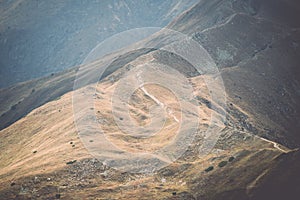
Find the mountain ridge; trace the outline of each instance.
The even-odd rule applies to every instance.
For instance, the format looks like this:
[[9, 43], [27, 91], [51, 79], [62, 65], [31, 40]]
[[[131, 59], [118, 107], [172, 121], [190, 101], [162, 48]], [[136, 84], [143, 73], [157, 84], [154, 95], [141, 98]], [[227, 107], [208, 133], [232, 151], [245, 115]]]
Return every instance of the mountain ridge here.
[[[197, 98], [197, 106], [200, 110], [199, 131], [193, 142], [178, 160], [150, 175], [120, 172], [93, 158], [81, 142], [74, 124], [72, 108], [72, 82], [77, 72], [76, 68], [48, 78], [26, 83], [0, 93], [21, 100], [23, 95], [13, 93], [27, 87], [25, 94], [32, 90], [32, 86], [39, 83], [41, 88], [34, 91], [29, 99], [34, 98], [42, 106], [19, 104], [14, 108], [22, 114], [18, 114], [21, 119], [16, 122], [5, 119], [10, 125], [0, 131], [1, 165], [1, 187], [0, 196], [5, 198], [42, 199], [62, 197], [68, 199], [80, 198], [145, 199], [153, 198], [160, 199], [239, 199], [252, 200], [271, 198], [275, 200], [285, 198], [293, 199], [295, 195], [299, 195], [297, 188], [299, 184], [299, 139], [298, 135], [299, 107], [299, 78], [298, 74], [299, 46], [298, 22], [294, 17], [298, 8], [296, 1], [288, 0], [264, 1], [203, 0], [170, 23], [168, 27], [180, 30], [192, 37], [204, 47], [215, 61], [223, 78], [227, 94], [226, 123], [221, 128], [221, 134], [214, 148], [206, 155], [199, 154], [199, 146], [203, 141], [204, 132], [210, 125], [209, 116], [212, 114], [221, 115], [212, 105], [216, 104], [211, 97], [204, 80], [210, 74], [200, 74], [193, 71], [190, 63], [184, 61], [178, 56], [159, 50], [140, 50], [123, 55], [121, 51], [84, 66], [82, 71], [86, 76], [90, 75], [89, 84], [78, 91], [95, 89], [95, 105], [92, 110], [110, 139], [124, 149], [130, 151], [135, 148], [139, 150], [153, 150], [170, 141], [171, 133], [180, 119], [177, 115], [178, 105], [164, 89], [151, 85], [134, 93], [129, 104], [131, 114], [139, 125], [149, 122], [147, 106], [157, 103], [152, 96], [172, 109], [174, 115], [168, 114], [168, 121], [160, 139], [161, 143], [141, 141], [120, 132], [111, 115], [110, 96], [118, 83], [129, 70], [137, 68], [141, 64], [168, 64], [186, 76], [195, 89]], [[99, 82], [93, 71], [110, 58], [118, 58]], [[156, 43], [163, 32], [146, 39], [143, 44]], [[19, 110], [18, 106], [28, 108], [26, 112]], [[282, 16], [287, 10], [292, 9], [287, 16]], [[280, 9], [279, 15], [276, 9], [272, 12], [272, 7]], [[57, 79], [63, 82], [52, 85]], [[9, 106], [1, 106], [1, 111]], [[83, 93], [82, 98], [86, 98], [87, 94]], [[87, 113], [92, 108], [85, 108]], [[47, 91], [50, 95], [43, 96]], [[292, 20], [286, 24], [286, 20]]]

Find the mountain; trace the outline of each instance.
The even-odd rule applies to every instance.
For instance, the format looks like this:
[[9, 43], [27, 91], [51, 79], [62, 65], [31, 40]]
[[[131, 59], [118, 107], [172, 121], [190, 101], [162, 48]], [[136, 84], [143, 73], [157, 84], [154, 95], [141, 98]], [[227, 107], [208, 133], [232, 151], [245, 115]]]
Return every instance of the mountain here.
[[192, 5], [197, 1], [191, 0], [186, 1], [178, 0], [173, 1], [169, 0], [162, 2], [157, 0], [153, 1], [145, 0], [141, 1], [131, 0], [96, 0], [88, 1], [74, 0], [76, 1], [69, 0], [61, 2], [49, 1], [44, 2], [33, 0], [26, 1], [22, 0], [15, 0], [13, 1], [0, 1], [0, 8], [0, 88], [7, 87], [17, 83], [59, 72], [70, 67], [81, 64], [84, 59], [93, 48], [99, 43], [105, 39], [119, 32], [134, 28], [145, 27], [163, 27], [173, 18]]
[[[163, 46], [170, 34], [167, 30], [162, 30], [137, 44], [140, 48], [128, 52], [124, 49], [108, 55], [96, 61], [45, 78], [33, 80], [1, 90], [1, 124], [5, 124], [0, 132], [1, 141], [0, 146], [1, 151], [0, 196], [5, 199], [128, 199], [254, 199], [296, 199], [299, 194], [299, 137], [297, 133], [299, 129], [299, 52], [299, 3], [295, 0], [203, 0], [173, 20], [167, 27], [187, 34], [204, 47], [214, 61], [220, 73], [197, 73], [191, 64], [175, 54], [159, 49], [147, 49], [146, 46]], [[162, 162], [173, 161], [151, 174], [123, 172], [111, 167], [114, 163], [109, 163], [94, 158], [90, 153], [96, 154], [91, 147], [102, 147], [101, 156], [117, 161], [123, 165], [118, 167], [127, 167], [129, 163], [122, 160], [123, 151], [135, 153], [144, 151], [154, 153], [160, 148], [169, 144], [175, 153], [184, 143], [176, 143], [176, 131], [181, 123], [183, 127], [192, 127], [194, 123], [199, 123], [197, 133], [185, 151], [175, 160], [161, 152], [156, 158]], [[164, 80], [164, 74], [173, 75], [173, 71], [181, 72], [193, 87], [193, 92], [197, 101], [189, 105], [192, 109], [188, 110], [180, 104], [175, 93], [157, 84], [149, 84], [134, 90], [127, 103], [128, 112], [119, 106], [112, 107], [111, 100], [117, 88], [130, 83], [137, 78], [125, 75], [131, 72], [135, 75], [148, 66], [162, 66], [168, 67], [167, 73], [162, 70], [160, 76], [150, 76], [151, 80], [167, 81], [169, 85], [175, 85], [182, 80], [171, 76]], [[127, 120], [124, 118], [114, 119], [112, 113], [129, 114], [135, 123], [144, 126], [152, 122], [150, 108], [161, 105], [166, 109], [166, 122], [161, 130], [151, 138], [139, 138], [123, 133], [118, 122]], [[93, 107], [76, 107], [75, 120], [84, 120], [92, 113], [104, 132], [107, 139], [119, 147], [120, 151], [113, 150], [100, 140], [85, 139], [80, 131], [80, 126], [74, 120], [74, 94], [79, 94], [78, 100], [84, 104], [92, 93], [94, 101]], [[212, 97], [212, 91], [207, 86], [207, 80], [216, 80], [216, 75], [221, 76], [226, 93], [226, 105], [220, 104], [219, 100]], [[221, 131], [215, 146], [207, 153], [203, 153], [200, 148], [205, 141], [206, 130], [214, 124]], [[97, 71], [109, 59], [114, 59], [106, 71], [98, 83]], [[88, 77], [86, 84], [72, 91], [76, 75], [80, 77]], [[199, 121], [192, 117], [199, 114]], [[189, 129], [182, 136], [191, 134]], [[222, 121], [226, 110], [226, 122]], [[182, 123], [184, 119], [181, 115], [186, 115], [187, 120]], [[141, 168], [149, 165], [140, 163]], [[215, 115], [214, 121], [209, 120]]]
[[[191, 34], [209, 51], [221, 70], [227, 94], [234, 99], [235, 103], [242, 107], [242, 108], [254, 117], [245, 121], [254, 121], [248, 127], [258, 133], [289, 146], [294, 147], [299, 144], [298, 129], [299, 131], [299, 107], [297, 102], [299, 102], [299, 70], [298, 66], [299, 60], [299, 4], [294, 1], [265, 1], [203, 1], [180, 17], [178, 20], [173, 22], [169, 27]], [[256, 127], [251, 127], [254, 123]], [[212, 12], [216, 10], [219, 12]]]

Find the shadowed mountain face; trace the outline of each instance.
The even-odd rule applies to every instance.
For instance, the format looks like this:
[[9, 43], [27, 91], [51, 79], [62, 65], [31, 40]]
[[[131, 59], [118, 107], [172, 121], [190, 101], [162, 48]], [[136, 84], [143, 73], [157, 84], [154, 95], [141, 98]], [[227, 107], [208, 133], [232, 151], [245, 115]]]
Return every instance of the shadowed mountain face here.
[[214, 0], [210, 1], [202, 1], [197, 5], [188, 11], [177, 20], [172, 22], [169, 27], [191, 34], [211, 55], [221, 70], [227, 93], [233, 100], [233, 104], [237, 104], [253, 116], [254, 122], [244, 118], [243, 123], [245, 123], [247, 129], [276, 141], [292, 147], [297, 147], [300, 143], [299, 129], [300, 111], [299, 103], [300, 101], [300, 71], [299, 67], [300, 59], [300, 2], [291, 0], [263, 0], [259, 1], [253, 0], [242, 1], [220, 0]]
[[[107, 137], [120, 147], [129, 151], [153, 151], [171, 141], [180, 120], [178, 103], [174, 97], [163, 88], [152, 85], [136, 90], [129, 102], [130, 114], [137, 124], [146, 125], [150, 120], [148, 108], [159, 102], [173, 111], [167, 115], [167, 122], [159, 134], [149, 140], [138, 140], [121, 132], [111, 116], [111, 96], [114, 90], [127, 72], [147, 64], [168, 64], [186, 76], [194, 87], [197, 98], [197, 106], [201, 110], [199, 122], [199, 134], [183, 155], [176, 161], [152, 174], [147, 175], [122, 173], [93, 158], [80, 142], [73, 119], [72, 88], [78, 67], [48, 77], [23, 83], [1, 90], [0, 97], [1, 126], [0, 161], [0, 197], [8, 199], [18, 198], [23, 199], [53, 199], [62, 197], [68, 199], [94, 199], [100, 197], [106, 199], [233, 199], [241, 200], [280, 199], [298, 199], [299, 193], [299, 149], [300, 140], [299, 133], [300, 109], [298, 103], [300, 99], [299, 67], [300, 59], [300, 20], [300, 7], [297, 0], [202, 0], [170, 23], [167, 28], [178, 30], [191, 36], [208, 51], [220, 70], [227, 94], [227, 120], [215, 146], [206, 156], [199, 154], [199, 145], [203, 142], [202, 131], [210, 125], [209, 116], [219, 112], [211, 106], [218, 103], [210, 99], [210, 93], [203, 80], [210, 75], [196, 73], [191, 64], [179, 57], [164, 51], [152, 49], [141, 49], [124, 54], [122, 51], [114, 53], [83, 67], [82, 75], [89, 77], [87, 86], [79, 89], [83, 103], [89, 96], [83, 91], [96, 90], [94, 108], [86, 108], [85, 112], [93, 111], [107, 133]], [[95, 84], [98, 80], [96, 70], [110, 57], [115, 59], [101, 81]], [[166, 32], [161, 32], [148, 38], [143, 42], [157, 44]], [[94, 145], [96, 141], [88, 140]], [[106, 150], [105, 155], [111, 153]]]
[[93, 1], [70, 0], [58, 2], [29, 0], [30, 1], [18, 0], [12, 1], [0, 1], [0, 88], [6, 87], [16, 83], [47, 75], [58, 72], [73, 66], [80, 64], [90, 51], [100, 42], [106, 38], [119, 32], [134, 28], [143, 27], [163, 27], [172, 19], [198, 1], [194, 0], [183, 1], [181, 0], [154, 1], [144, 0], [91, 0]]

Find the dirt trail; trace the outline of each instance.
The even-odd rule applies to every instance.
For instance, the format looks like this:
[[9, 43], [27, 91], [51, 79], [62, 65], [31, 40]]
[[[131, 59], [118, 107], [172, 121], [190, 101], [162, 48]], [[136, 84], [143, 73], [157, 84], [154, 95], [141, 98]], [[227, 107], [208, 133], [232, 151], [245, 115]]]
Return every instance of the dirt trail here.
[[178, 123], [179, 123], [179, 121], [175, 115], [173, 114], [173, 110], [165, 105], [165, 104], [160, 101], [154, 96], [149, 93], [144, 86], [144, 82], [141, 76], [141, 72], [140, 70], [137, 74], [137, 79], [140, 85], [141, 85], [141, 89], [145, 94], [146, 95], [150, 97], [153, 101], [164, 109], [165, 109], [165, 110], [168, 114], [170, 116]]
[[[266, 142], [273, 144], [274, 148], [275, 148], [284, 153], [288, 153], [292, 151], [294, 150], [287, 149], [289, 148], [285, 147], [284, 146], [279, 144], [275, 142], [262, 137], [257, 135], [254, 135], [255, 137], [260, 139]], [[244, 132], [242, 132], [248, 134], [250, 133]], [[240, 130], [235, 130], [238, 131]], [[280, 147], [281, 145], [282, 147]], [[283, 146], [284, 148], [282, 148]]]
[[281, 148], [280, 146], [281, 145], [273, 141], [266, 139], [262, 137], [256, 136], [263, 140], [267, 142], [272, 143], [274, 147], [275, 148], [282, 152], [287, 153], [288, 153], [292, 150], [286, 150]]

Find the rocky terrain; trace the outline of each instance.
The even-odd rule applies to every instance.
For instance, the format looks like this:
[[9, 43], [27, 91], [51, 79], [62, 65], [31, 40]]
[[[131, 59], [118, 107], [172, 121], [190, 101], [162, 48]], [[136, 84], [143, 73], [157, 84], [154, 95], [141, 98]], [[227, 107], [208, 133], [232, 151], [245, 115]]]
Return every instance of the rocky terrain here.
[[[207, 50], [216, 64], [222, 77], [226, 92], [226, 105], [221, 105], [211, 96], [211, 92], [204, 81], [214, 78], [214, 74], [197, 73], [191, 64], [174, 54], [157, 49], [144, 49], [145, 44], [155, 44], [160, 46], [166, 32], [162, 31], [148, 38], [140, 44], [141, 48], [131, 52], [121, 51], [106, 56], [92, 63], [74, 68], [45, 78], [33, 80], [1, 90], [0, 97], [1, 101], [0, 162], [0, 198], [5, 199], [236, 199], [242, 200], [273, 199], [298, 199], [300, 183], [299, 138], [299, 77], [300, 50], [299, 18], [300, 4], [295, 0], [202, 0], [172, 21], [167, 27], [189, 35]], [[83, 103], [88, 97], [89, 91], [93, 91], [94, 106], [78, 109], [84, 113], [94, 113], [107, 138], [123, 151], [156, 153], [158, 148], [174, 142], [174, 135], [183, 121], [182, 106], [174, 94], [162, 86], [149, 84], [136, 90], [128, 101], [129, 114], [136, 123], [143, 126], [152, 123], [149, 109], [157, 104], [162, 106], [167, 112], [166, 122], [163, 127], [154, 137], [140, 138], [124, 134], [113, 117], [111, 99], [127, 72], [164, 64], [182, 73], [193, 87], [193, 94], [197, 100], [192, 106], [199, 117], [197, 133], [188, 147], [178, 159], [157, 156], [158, 160], [169, 164], [151, 173], [135, 173], [118, 171], [105, 162], [92, 156], [87, 144], [91, 146], [98, 144], [96, 140], [83, 140], [74, 121], [74, 93], [78, 92]], [[205, 140], [205, 132], [214, 123], [222, 133], [213, 148], [207, 153], [202, 152], [201, 145]], [[89, 78], [86, 85], [76, 91], [72, 91], [76, 73]], [[95, 71], [111, 58], [115, 59], [99, 82]], [[104, 145], [101, 157], [113, 157], [118, 161], [121, 153], [112, 151]], [[122, 115], [126, 111], [118, 107], [114, 110]], [[226, 121], [221, 120], [225, 109]], [[176, 80], [169, 78], [171, 85]], [[215, 121], [211, 121], [211, 116], [216, 116]], [[75, 117], [82, 118], [83, 114]]]

